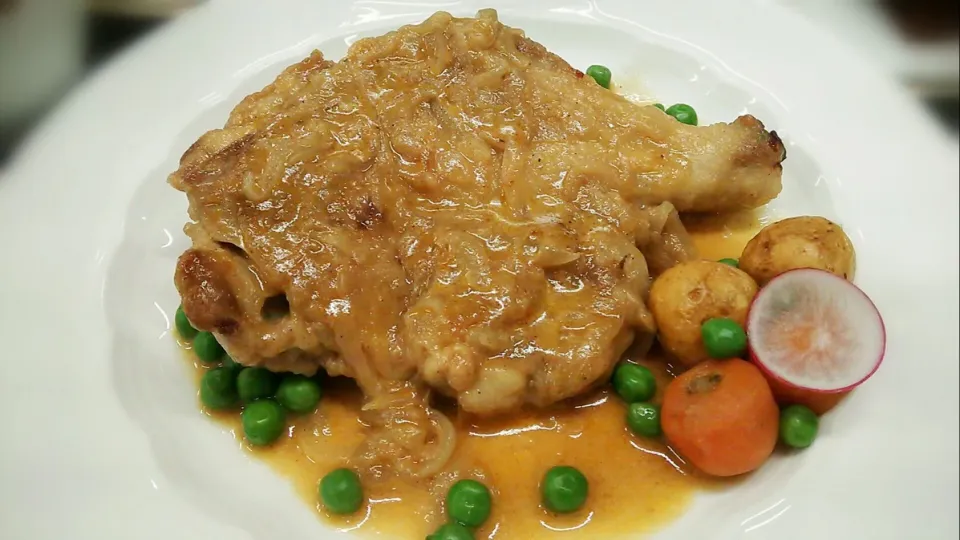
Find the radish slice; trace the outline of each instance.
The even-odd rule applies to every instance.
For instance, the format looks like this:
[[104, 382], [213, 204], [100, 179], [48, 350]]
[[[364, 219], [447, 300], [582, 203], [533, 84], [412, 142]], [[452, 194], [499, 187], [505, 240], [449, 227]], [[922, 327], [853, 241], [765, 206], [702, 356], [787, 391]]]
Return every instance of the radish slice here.
[[747, 317], [747, 330], [751, 357], [767, 374], [791, 386], [824, 393], [842, 392], [854, 388], [869, 378], [879, 367], [885, 351], [885, 329], [877, 308], [861, 290], [847, 280], [822, 270], [805, 268], [788, 271], [771, 280], [754, 298]]

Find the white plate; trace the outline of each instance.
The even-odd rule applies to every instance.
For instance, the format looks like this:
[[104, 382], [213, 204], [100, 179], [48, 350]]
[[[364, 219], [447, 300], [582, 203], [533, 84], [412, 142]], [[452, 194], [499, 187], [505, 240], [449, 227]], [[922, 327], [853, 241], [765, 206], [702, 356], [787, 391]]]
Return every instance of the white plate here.
[[885, 317], [889, 334], [886, 362], [875, 377], [824, 421], [821, 438], [808, 452], [777, 460], [739, 487], [700, 496], [686, 515], [657, 534], [657, 538], [731, 538], [956, 539], [958, 528], [958, 154], [910, 98], [835, 40], [788, 12], [766, 2], [704, 3], [564, 0], [463, 2], [346, 0], [338, 2], [211, 2], [147, 39], [87, 82], [37, 131], [0, 180], [0, 221], [5, 259], [0, 271], [4, 357], [0, 366], [0, 498], [0, 538], [16, 540], [115, 539], [316, 539], [332, 537], [284, 481], [239, 450], [233, 438], [196, 413], [192, 385], [167, 333], [176, 298], [171, 279], [174, 260], [186, 243], [179, 230], [185, 217], [185, 198], [163, 182], [182, 151], [203, 131], [221, 125], [233, 104], [316, 47], [337, 58], [353, 40], [422, 19], [438, 8], [469, 15], [481, 7], [498, 7], [501, 17], [580, 67], [599, 61], [612, 67], [616, 77], [663, 100], [695, 103], [705, 121], [727, 120], [747, 109], [777, 130], [788, 144], [784, 192], [775, 209], [778, 214], [817, 213], [835, 217], [851, 232], [859, 257], [857, 282], [873, 297]]

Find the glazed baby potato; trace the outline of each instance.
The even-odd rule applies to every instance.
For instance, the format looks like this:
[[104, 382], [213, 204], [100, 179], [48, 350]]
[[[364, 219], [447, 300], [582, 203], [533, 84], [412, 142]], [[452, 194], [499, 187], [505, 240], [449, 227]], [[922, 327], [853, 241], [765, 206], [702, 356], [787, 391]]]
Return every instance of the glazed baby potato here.
[[748, 274], [727, 264], [705, 260], [684, 262], [671, 268], [657, 277], [650, 290], [649, 305], [658, 327], [658, 338], [666, 350], [685, 365], [693, 365], [709, 358], [701, 336], [701, 326], [706, 320], [714, 318], [729, 318], [744, 326], [750, 304], [758, 290], [758, 286]]
[[800, 268], [813, 268], [827, 271], [846, 279], [852, 279], [855, 265], [855, 255], [851, 241], [838, 225], [822, 217], [803, 216], [786, 219], [772, 224], [764, 228], [747, 244], [739, 261], [739, 267], [755, 279], [758, 284], [764, 285], [774, 277], [789, 270]]

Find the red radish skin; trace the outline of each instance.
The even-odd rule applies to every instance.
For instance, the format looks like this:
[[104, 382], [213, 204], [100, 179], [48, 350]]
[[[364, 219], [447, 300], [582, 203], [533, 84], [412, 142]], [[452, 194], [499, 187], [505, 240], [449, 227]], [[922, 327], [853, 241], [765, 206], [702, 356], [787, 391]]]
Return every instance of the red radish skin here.
[[[790, 270], [780, 275], [769, 282], [757, 295], [751, 304], [747, 317], [747, 329], [749, 341], [749, 356], [753, 363], [757, 365], [768, 379], [772, 387], [781, 387], [780, 395], [786, 400], [793, 399], [795, 403], [800, 401], [797, 396], [819, 394], [840, 394], [849, 392], [867, 380], [879, 369], [884, 357], [886, 342], [886, 332], [883, 321], [875, 305], [863, 291], [851, 283], [826, 271], [809, 268]], [[879, 344], [877, 356], [871, 368], [855, 381], [833, 388], [819, 388], [797, 383], [782, 376], [769, 366], [756, 347], [754, 335], [760, 324], [760, 315], [755, 310], [762, 308], [761, 302], [772, 301], [765, 293], [771, 295], [776, 293], [771, 292], [779, 287], [787, 291], [791, 289], [788, 279], [799, 283], [820, 281], [846, 294], [857, 295], [853, 301], [867, 302], [858, 306], [861, 311], [867, 306], [876, 317], [877, 326], [870, 331], [877, 333]], [[826, 401], [821, 409], [830, 409], [839, 399]], [[852, 331], [859, 323], [847, 319]], [[829, 283], [823, 280], [837, 280]]]
[[[849, 395], [852, 391], [829, 393], [819, 392], [788, 385], [772, 377], [761, 368], [762, 371], [779, 406], [798, 405], [806, 406], [819, 416], [830, 411]], [[754, 361], [755, 366], [759, 364]]]

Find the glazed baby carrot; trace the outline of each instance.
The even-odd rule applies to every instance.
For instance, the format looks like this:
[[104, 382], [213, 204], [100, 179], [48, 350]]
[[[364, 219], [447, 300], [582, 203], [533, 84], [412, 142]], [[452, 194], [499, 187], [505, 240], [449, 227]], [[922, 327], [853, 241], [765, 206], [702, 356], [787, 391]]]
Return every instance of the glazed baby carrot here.
[[665, 390], [661, 414], [663, 432], [672, 446], [701, 471], [714, 476], [733, 476], [754, 470], [764, 463], [774, 450], [778, 434], [779, 410], [766, 380], [758, 368], [751, 363], [738, 359], [720, 361], [709, 361], [699, 364], [672, 381]]

